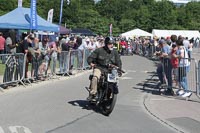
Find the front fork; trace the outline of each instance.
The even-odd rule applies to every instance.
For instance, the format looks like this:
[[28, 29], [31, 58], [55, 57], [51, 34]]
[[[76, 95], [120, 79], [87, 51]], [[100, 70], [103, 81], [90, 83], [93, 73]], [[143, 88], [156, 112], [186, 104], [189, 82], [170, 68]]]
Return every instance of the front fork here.
[[101, 87], [103, 88], [98, 88], [98, 97], [97, 104], [98, 104], [104, 101], [107, 101], [110, 97], [109, 98], [110, 94], [108, 93], [118, 94], [119, 93], [117, 83], [105, 83], [105, 86]]

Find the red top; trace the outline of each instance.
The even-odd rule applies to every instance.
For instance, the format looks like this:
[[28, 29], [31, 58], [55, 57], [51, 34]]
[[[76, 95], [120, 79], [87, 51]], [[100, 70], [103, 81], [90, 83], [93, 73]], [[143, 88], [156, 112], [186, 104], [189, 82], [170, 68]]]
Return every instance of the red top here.
[[128, 46], [126, 42], [127, 41], [121, 41], [120, 44], [122, 47], [128, 48]]
[[[171, 63], [173, 68], [178, 68], [179, 64], [179, 62], [178, 58], [171, 58]], [[177, 51], [172, 49], [171, 54], [177, 53], [175, 52]]]
[[4, 50], [5, 41], [5, 37], [4, 39], [1, 35], [0, 38], [0, 50]]

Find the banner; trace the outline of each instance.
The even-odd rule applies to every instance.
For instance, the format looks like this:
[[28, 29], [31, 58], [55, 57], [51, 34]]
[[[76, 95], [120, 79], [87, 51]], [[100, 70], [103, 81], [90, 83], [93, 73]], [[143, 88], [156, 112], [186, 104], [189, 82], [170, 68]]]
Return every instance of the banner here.
[[47, 21], [52, 23], [53, 19], [53, 13], [54, 9], [50, 9], [48, 13]]
[[22, 1], [24, 0], [18, 0], [18, 7], [22, 7]]
[[109, 33], [110, 31], [110, 36], [112, 36], [112, 24], [110, 24], [110, 28]]
[[31, 13], [30, 17], [31, 15], [30, 19], [31, 17], [30, 26], [31, 31], [33, 29], [37, 29], [37, 11], [36, 6], [37, 0], [31, 0], [31, 11], [30, 15]]

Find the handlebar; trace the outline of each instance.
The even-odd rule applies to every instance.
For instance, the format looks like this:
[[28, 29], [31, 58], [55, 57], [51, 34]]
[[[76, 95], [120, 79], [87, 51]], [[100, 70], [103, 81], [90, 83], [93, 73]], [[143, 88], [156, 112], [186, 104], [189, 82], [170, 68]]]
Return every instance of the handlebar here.
[[125, 71], [121, 69], [117, 66], [112, 64], [108, 64], [108, 67], [114, 68], [123, 73], [125, 73]]
[[[125, 71], [121, 69], [117, 66], [112, 64], [107, 64], [109, 65], [101, 65], [102, 67], [109, 68], [114, 68], [123, 73], [125, 73]], [[93, 68], [95, 68], [97, 65], [98, 64], [94, 64]]]

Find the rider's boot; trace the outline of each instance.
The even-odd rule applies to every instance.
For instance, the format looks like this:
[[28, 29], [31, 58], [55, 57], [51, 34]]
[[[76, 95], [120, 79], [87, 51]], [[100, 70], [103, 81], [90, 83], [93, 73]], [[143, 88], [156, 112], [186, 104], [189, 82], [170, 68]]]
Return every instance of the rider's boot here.
[[96, 100], [96, 95], [94, 94], [89, 94], [89, 96], [87, 98], [88, 101], [92, 101], [95, 102]]

